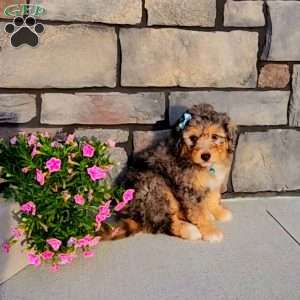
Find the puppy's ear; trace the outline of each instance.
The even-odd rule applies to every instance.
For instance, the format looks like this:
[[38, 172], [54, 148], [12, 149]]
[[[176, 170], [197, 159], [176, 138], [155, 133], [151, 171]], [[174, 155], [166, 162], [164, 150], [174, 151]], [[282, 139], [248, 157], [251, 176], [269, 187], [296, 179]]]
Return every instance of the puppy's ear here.
[[174, 155], [177, 156], [179, 154], [182, 147], [183, 139], [183, 132], [182, 130], [178, 131], [176, 126], [175, 126], [172, 131], [172, 139], [173, 141], [172, 146]]
[[236, 124], [235, 124], [231, 121], [227, 122], [229, 123], [225, 123], [224, 128], [227, 135], [227, 137], [229, 144], [229, 149], [228, 149], [230, 153], [233, 153], [235, 149], [235, 145], [237, 136], [237, 128]]

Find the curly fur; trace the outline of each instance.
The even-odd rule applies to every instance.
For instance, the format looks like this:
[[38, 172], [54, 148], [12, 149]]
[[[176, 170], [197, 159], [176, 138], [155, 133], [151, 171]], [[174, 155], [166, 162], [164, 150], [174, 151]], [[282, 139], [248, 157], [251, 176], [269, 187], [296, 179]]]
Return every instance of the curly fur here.
[[[192, 152], [195, 151], [190, 141], [186, 136], [192, 130], [203, 130], [213, 125], [226, 133], [226, 148], [219, 165], [225, 166], [228, 171], [231, 163], [231, 155], [234, 149], [235, 131], [235, 127], [231, 123], [230, 118], [224, 113], [217, 113], [210, 104], [199, 105], [194, 106], [186, 112], [191, 114], [192, 118], [186, 128], [179, 132], [176, 130], [178, 124], [175, 125], [172, 135], [167, 141], [162, 142], [155, 147], [147, 150], [138, 156], [127, 177], [127, 182], [128, 186], [134, 186], [136, 191], [134, 199], [129, 206], [123, 213], [123, 217], [130, 218], [139, 224], [143, 231], [154, 233], [159, 232], [163, 232], [169, 234], [174, 234], [186, 238], [182, 232], [190, 227], [183, 226], [192, 223], [203, 228], [201, 218], [201, 204], [211, 194], [212, 188], [211, 178], [208, 172], [208, 168], [201, 165], [193, 160]], [[194, 157], [198, 157], [203, 149], [199, 146]], [[218, 190], [224, 182], [216, 184]], [[203, 143], [207, 141], [203, 138]]]

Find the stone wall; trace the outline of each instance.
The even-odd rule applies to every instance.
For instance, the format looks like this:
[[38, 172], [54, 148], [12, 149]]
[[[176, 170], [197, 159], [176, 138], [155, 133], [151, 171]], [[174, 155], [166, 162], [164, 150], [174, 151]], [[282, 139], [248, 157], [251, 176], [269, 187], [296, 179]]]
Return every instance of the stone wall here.
[[[0, 23], [0, 136], [9, 136], [20, 130], [33, 131], [45, 129], [52, 132], [61, 129], [81, 135], [95, 135], [103, 139], [112, 138], [118, 142], [113, 158], [120, 159], [119, 171], [125, 166], [128, 158], [152, 143], [168, 136], [170, 128], [182, 112], [193, 104], [206, 102], [211, 103], [220, 111], [227, 111], [239, 126], [239, 136], [236, 155], [228, 192], [295, 191], [300, 190], [300, 131], [300, 5], [300, 1], [280, 1], [168, 0], [38, 0], [49, 11], [41, 20], [45, 25], [45, 32], [41, 35], [39, 46], [35, 49], [25, 46], [15, 49], [11, 47], [9, 37], [3, 30], [7, 20], [2, 16]], [[0, 3], [0, 9], [15, 1], [5, 0]]]

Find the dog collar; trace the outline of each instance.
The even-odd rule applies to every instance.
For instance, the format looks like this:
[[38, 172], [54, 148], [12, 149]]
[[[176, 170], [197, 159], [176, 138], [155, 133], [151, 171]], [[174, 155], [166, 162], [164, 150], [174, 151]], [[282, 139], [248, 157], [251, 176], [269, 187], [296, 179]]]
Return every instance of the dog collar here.
[[212, 164], [209, 168], [208, 170], [210, 175], [215, 176], [216, 174], [216, 170], [214, 164]]

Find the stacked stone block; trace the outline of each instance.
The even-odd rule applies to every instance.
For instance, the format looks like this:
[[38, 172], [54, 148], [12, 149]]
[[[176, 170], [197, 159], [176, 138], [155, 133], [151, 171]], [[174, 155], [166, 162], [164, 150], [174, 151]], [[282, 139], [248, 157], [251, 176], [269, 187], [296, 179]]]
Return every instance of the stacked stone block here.
[[[35, 49], [25, 46], [15, 49], [11, 47], [9, 35], [3, 31], [7, 20], [2, 14], [0, 24], [0, 135], [6, 137], [20, 130], [30, 131], [43, 130], [54, 132], [59, 129], [83, 136], [96, 136], [104, 140], [111, 138], [116, 140], [117, 146], [112, 154], [114, 159], [120, 161], [115, 176], [125, 168], [128, 158], [152, 144], [169, 136], [171, 128], [184, 110], [196, 103], [211, 103], [220, 111], [228, 112], [239, 127], [239, 136], [230, 184], [228, 188], [229, 192], [247, 193], [300, 190], [300, 173], [299, 158], [300, 134], [299, 130], [300, 118], [300, 1], [278, 0], [261, 1], [187, 0], [74, 0], [37, 1], [47, 9], [47, 14], [39, 20], [45, 25], [45, 33], [40, 36], [40, 44]], [[5, 0], [1, 8], [15, 2]]]

